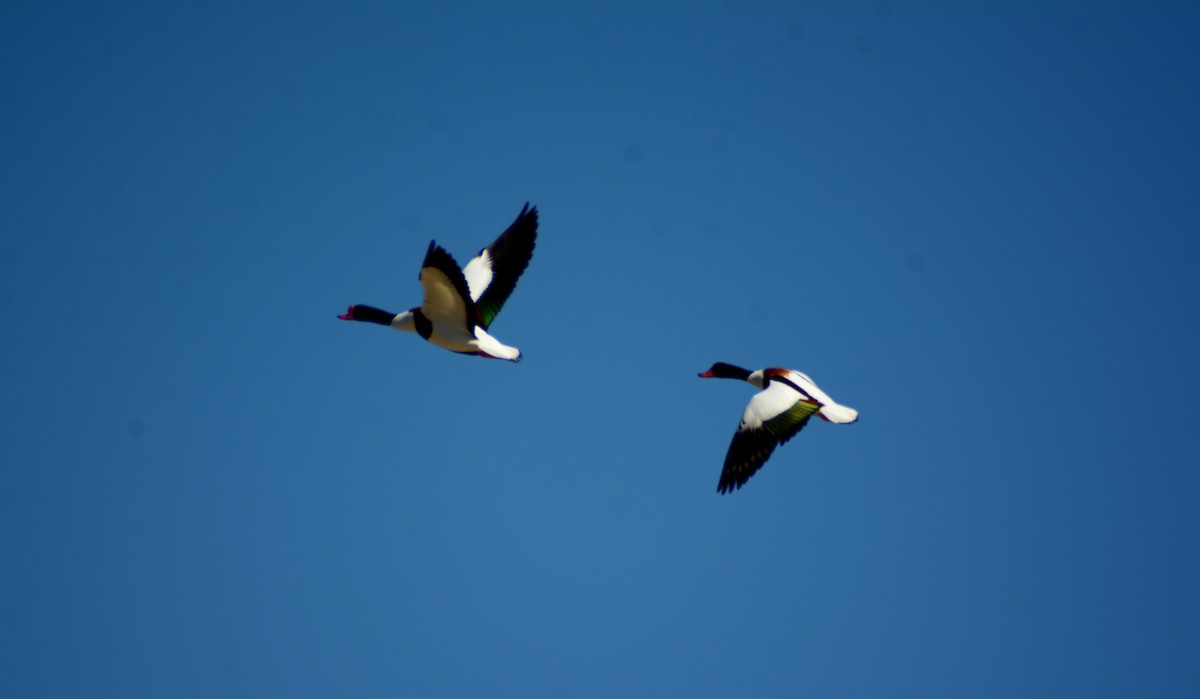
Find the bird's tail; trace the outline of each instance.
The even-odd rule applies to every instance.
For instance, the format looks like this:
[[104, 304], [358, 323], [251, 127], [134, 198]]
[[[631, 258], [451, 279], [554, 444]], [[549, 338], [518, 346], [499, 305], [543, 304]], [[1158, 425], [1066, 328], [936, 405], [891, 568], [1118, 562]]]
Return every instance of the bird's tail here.
[[516, 348], [505, 345], [486, 333], [482, 328], [477, 326], [475, 330], [477, 349], [487, 357], [506, 360], [514, 362], [519, 362], [521, 358], [521, 352]]
[[818, 415], [825, 420], [832, 423], [843, 424], [854, 423], [858, 418], [858, 413], [855, 409], [845, 406], [837, 404], [829, 404], [822, 406], [819, 410]]

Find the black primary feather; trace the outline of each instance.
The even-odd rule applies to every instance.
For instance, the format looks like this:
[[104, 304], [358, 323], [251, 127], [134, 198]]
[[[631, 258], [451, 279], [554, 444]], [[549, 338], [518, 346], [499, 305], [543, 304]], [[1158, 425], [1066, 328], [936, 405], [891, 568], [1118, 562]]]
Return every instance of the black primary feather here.
[[486, 330], [515, 288], [520, 277], [530, 262], [535, 245], [538, 222], [537, 207], [530, 208], [528, 201], [516, 219], [490, 246], [480, 251], [481, 256], [486, 250], [491, 261], [492, 279], [475, 303], [479, 313], [479, 324]]

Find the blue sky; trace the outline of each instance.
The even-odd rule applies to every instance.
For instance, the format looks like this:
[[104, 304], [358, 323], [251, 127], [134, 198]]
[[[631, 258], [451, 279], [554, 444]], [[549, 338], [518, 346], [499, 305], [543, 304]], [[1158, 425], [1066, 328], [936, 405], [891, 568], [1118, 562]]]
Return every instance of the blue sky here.
[[[1196, 410], [1200, 255], [1200, 9], [1185, 3], [382, 3], [7, 3], [0, 7], [0, 410], [0, 694], [13, 697], [650, 696], [1128, 697], [1200, 695]], [[403, 310], [419, 303], [418, 266], [432, 237], [463, 262], [508, 225], [526, 200], [539, 207], [542, 227], [534, 260], [491, 330], [526, 354], [520, 365], [455, 356], [407, 335], [335, 319], [352, 302]], [[734, 495], [714, 493], [722, 459], [751, 387], [695, 378], [714, 361], [800, 369], [863, 417], [855, 426], [811, 425]]]

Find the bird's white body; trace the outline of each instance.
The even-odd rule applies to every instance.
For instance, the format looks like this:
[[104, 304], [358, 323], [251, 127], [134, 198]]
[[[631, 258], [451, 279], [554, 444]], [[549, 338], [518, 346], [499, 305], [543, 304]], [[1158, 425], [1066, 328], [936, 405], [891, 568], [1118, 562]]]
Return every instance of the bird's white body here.
[[[840, 424], [854, 423], [859, 415], [856, 410], [839, 404], [817, 386], [806, 374], [793, 370], [782, 370], [785, 374], [774, 377], [766, 389], [752, 398], [743, 416], [743, 424], [758, 426], [793, 407], [799, 401], [809, 398], [820, 406], [816, 412], [818, 416], [829, 422]], [[761, 389], [764, 385], [764, 369], [750, 373], [747, 382]], [[798, 391], [794, 387], [779, 378], [785, 378], [802, 390]]]
[[[481, 354], [489, 357], [513, 361], [520, 357], [520, 351], [516, 348], [505, 345], [489, 334], [481, 326], [474, 326], [474, 334], [468, 334], [462, 325], [454, 322], [440, 322], [439, 319], [431, 318], [432, 324], [432, 331], [427, 341], [450, 351], [468, 354]], [[413, 311], [406, 311], [396, 315], [391, 322], [391, 327], [397, 330], [408, 332], [418, 332]]]

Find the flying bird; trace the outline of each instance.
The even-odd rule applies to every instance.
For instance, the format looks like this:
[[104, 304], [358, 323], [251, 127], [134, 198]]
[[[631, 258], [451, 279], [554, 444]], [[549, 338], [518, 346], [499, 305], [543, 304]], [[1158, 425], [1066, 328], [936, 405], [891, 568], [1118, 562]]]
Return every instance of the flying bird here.
[[526, 204], [514, 222], [489, 247], [482, 249], [462, 270], [448, 252], [431, 240], [419, 276], [423, 289], [422, 305], [397, 314], [367, 305], [353, 305], [338, 318], [373, 323], [417, 334], [433, 344], [455, 352], [514, 361], [520, 361], [521, 351], [504, 344], [486, 332], [512, 292], [532, 257], [538, 225], [537, 209]]
[[741, 488], [763, 465], [777, 446], [785, 443], [801, 430], [814, 414], [828, 422], [840, 424], [854, 423], [858, 418], [858, 411], [838, 404], [826, 394], [806, 375], [797, 371], [780, 368], [767, 368], [751, 372], [735, 365], [719, 362], [698, 376], [705, 378], [726, 378], [743, 380], [763, 390], [753, 396], [746, 408], [728, 450], [717, 489], [721, 495]]

